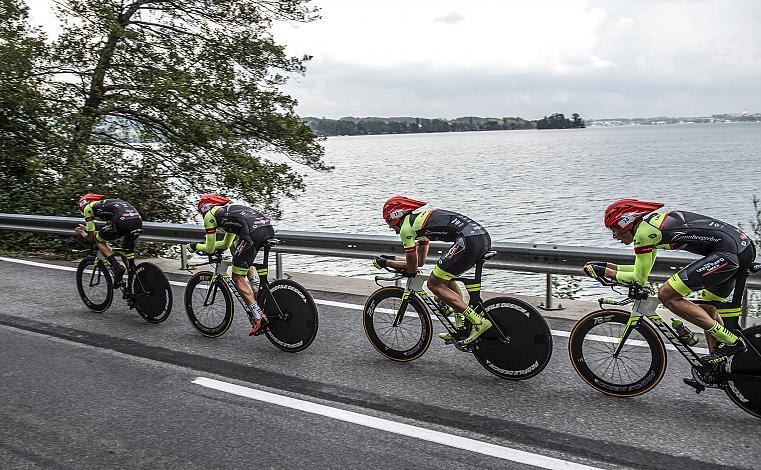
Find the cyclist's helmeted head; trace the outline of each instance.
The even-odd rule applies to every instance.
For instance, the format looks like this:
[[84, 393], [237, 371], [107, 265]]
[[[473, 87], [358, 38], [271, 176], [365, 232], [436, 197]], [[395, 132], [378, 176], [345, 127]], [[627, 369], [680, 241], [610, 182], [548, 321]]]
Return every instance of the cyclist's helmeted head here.
[[397, 225], [402, 217], [407, 213], [417, 209], [426, 205], [426, 202], [416, 200], [402, 196], [393, 196], [384, 203], [382, 215], [387, 224], [391, 227]]
[[220, 195], [216, 194], [203, 194], [199, 200], [198, 205], [198, 212], [203, 216], [205, 216], [207, 212], [216, 206], [224, 205], [230, 202], [230, 199]]
[[615, 233], [622, 233], [631, 230], [635, 223], [646, 215], [664, 206], [662, 203], [643, 201], [631, 198], [617, 200], [606, 208], [605, 213], [604, 222], [606, 227]]
[[100, 200], [104, 198], [104, 195], [92, 193], [88, 193], [82, 196], [81, 196], [78, 202], [78, 207], [81, 213], [83, 212], [85, 207], [91, 202]]

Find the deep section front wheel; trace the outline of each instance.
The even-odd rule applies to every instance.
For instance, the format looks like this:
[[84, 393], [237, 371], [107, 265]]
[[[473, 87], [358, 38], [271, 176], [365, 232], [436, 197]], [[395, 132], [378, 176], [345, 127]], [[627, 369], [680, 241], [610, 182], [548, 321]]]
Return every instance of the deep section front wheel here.
[[614, 351], [630, 317], [630, 313], [622, 310], [605, 309], [592, 312], [581, 319], [571, 331], [569, 339], [569, 353], [572, 364], [579, 375], [592, 387], [605, 394], [620, 397], [631, 397], [643, 394], [654, 388], [662, 378], [666, 369], [667, 358], [664, 344], [653, 327], [641, 320], [634, 328], [617, 356]]
[[[432, 325], [430, 316], [426, 308], [417, 297], [410, 296], [404, 311], [400, 311], [404, 289], [397, 287], [384, 287], [372, 293], [366, 302], [363, 313], [363, 323], [365, 332], [368, 339], [378, 352], [390, 359], [401, 362], [411, 361], [421, 356], [429, 348], [432, 337]], [[401, 315], [398, 322], [394, 325], [397, 315]]]
[[232, 323], [234, 313], [232, 295], [228, 286], [222, 277], [208, 271], [204, 271], [194, 274], [189, 280], [184, 292], [184, 300], [186, 313], [191, 324], [199, 333], [207, 337], [218, 337], [225, 333]]
[[111, 275], [103, 260], [99, 259], [94, 256], [88, 256], [80, 261], [76, 273], [76, 282], [79, 295], [85, 305], [91, 310], [95, 312], [103, 312], [108, 309], [112, 302], [114, 293], [113, 282]]
[[134, 277], [132, 287], [132, 298], [135, 307], [141, 317], [145, 320], [151, 323], [160, 323], [167, 319], [171, 311], [173, 299], [171, 287], [168, 280], [163, 272], [156, 265], [149, 263], [140, 263], [135, 268]]
[[482, 366], [494, 375], [511, 380], [523, 380], [533, 377], [543, 370], [551, 358], [553, 343], [550, 329], [542, 315], [531, 305], [518, 299], [507, 297], [497, 297], [487, 300], [483, 305], [486, 316], [493, 323], [492, 327], [483, 334], [473, 348], [473, 354]]
[[748, 342], [746, 351], [735, 355], [729, 358], [726, 364], [726, 370], [730, 375], [725, 391], [732, 401], [745, 411], [761, 419], [761, 359], [756, 352], [761, 353], [761, 324], [743, 330], [743, 335]]
[[311, 294], [302, 286], [294, 281], [286, 279], [273, 281], [269, 286], [269, 294], [262, 294], [262, 308], [269, 321], [265, 334], [272, 344], [285, 352], [297, 352], [306, 349], [315, 339], [318, 329], [318, 312]]

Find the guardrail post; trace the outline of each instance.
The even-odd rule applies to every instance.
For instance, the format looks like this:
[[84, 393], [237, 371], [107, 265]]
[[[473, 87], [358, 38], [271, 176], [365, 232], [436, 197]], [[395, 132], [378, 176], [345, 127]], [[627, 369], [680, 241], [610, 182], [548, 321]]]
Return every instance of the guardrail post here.
[[181, 251], [180, 255], [181, 267], [182, 270], [186, 270], [188, 265], [188, 256], [187, 249], [185, 244], [181, 244], [180, 247], [180, 251]]
[[561, 310], [565, 308], [560, 304], [554, 307], [554, 304], [552, 294], [553, 294], [552, 279], [553, 281], [552, 273], [546, 273], [546, 283], [545, 302], [539, 304], [539, 308], [546, 310]]
[[282, 253], [277, 251], [276, 256], [276, 279], [282, 279], [283, 277], [283, 272]]
[[740, 321], [739, 323], [742, 328], [746, 327], [748, 311], [749, 307], [749, 298], [748, 300], [749, 293], [747, 287], [744, 291], [743, 296]]

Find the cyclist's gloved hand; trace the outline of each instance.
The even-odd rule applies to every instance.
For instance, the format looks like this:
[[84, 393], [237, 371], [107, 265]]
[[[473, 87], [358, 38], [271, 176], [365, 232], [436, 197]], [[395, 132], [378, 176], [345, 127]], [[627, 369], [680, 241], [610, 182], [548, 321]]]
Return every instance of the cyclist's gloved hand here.
[[197, 243], [194, 242], [187, 245], [186, 246], [187, 250], [191, 253], [195, 253], [197, 250]]
[[585, 274], [590, 277], [597, 280], [604, 279], [605, 277], [605, 270], [607, 265], [608, 264], [604, 262], [592, 261], [585, 264], [583, 269]]
[[376, 256], [373, 261], [373, 265], [374, 265], [376, 269], [384, 269], [388, 266], [387, 265], [388, 258], [387, 258], [383, 256]]

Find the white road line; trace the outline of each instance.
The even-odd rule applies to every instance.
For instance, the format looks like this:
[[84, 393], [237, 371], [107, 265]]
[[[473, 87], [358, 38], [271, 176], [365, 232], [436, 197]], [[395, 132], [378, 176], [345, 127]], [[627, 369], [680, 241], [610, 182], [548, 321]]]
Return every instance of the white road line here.
[[[0, 257], [0, 261], [4, 261], [32, 266], [69, 271], [76, 271], [76, 268], [72, 267], [58, 265], [4, 257]], [[314, 299], [316, 304], [348, 309], [361, 311], [364, 310], [364, 305], [353, 304], [342, 302], [326, 300]], [[591, 335], [589, 338], [596, 341], [618, 343], [618, 338], [605, 336]], [[570, 337], [570, 332], [559, 330], [551, 330], [551, 334], [558, 337]], [[638, 340], [630, 340], [626, 343], [637, 346], [647, 346], [646, 342]], [[710, 352], [705, 348], [692, 348], [697, 354], [707, 354]], [[176, 286], [185, 287], [187, 283], [179, 281], [174, 281], [170, 280], [169, 283]], [[666, 349], [675, 351], [677, 350], [671, 343], [665, 343]]]
[[204, 387], [276, 405], [396, 434], [415, 438], [451, 447], [511, 461], [547, 469], [592, 470], [597, 468], [568, 461], [501, 446], [442, 432], [340, 409], [238, 385], [203, 377], [198, 377], [191, 382]]

